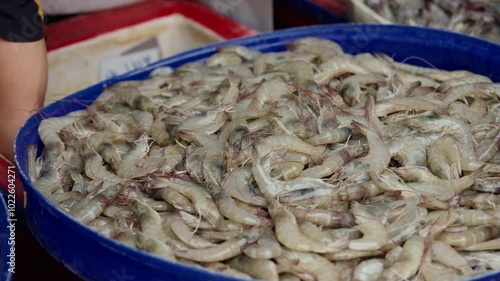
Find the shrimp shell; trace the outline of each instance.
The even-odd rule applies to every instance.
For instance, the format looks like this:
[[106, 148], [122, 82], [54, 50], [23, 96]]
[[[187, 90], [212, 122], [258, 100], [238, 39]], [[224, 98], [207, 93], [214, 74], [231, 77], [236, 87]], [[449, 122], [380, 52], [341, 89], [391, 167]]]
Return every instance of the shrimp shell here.
[[324, 243], [318, 242], [304, 235], [299, 226], [294, 215], [284, 207], [275, 201], [269, 211], [274, 223], [277, 240], [290, 249], [304, 252], [328, 253], [341, 251], [343, 247], [344, 242]]
[[450, 232], [446, 233], [442, 233], [437, 239], [442, 241], [453, 247], [466, 247], [478, 243], [484, 242], [489, 240], [494, 239], [500, 235], [500, 228], [496, 227], [485, 226], [481, 226], [460, 232], [454, 233]]
[[374, 216], [362, 205], [356, 202], [353, 202], [351, 207], [356, 218], [356, 222], [357, 224], [356, 229], [363, 233], [363, 237], [359, 239], [351, 240], [349, 244], [349, 249], [354, 250], [377, 250], [383, 247], [389, 240], [387, 228]]
[[275, 281], [279, 281], [279, 276], [277, 266], [272, 260], [264, 259], [255, 259], [242, 255], [228, 261], [228, 265], [242, 272], [246, 273], [255, 278], [263, 280]]
[[419, 236], [413, 236], [407, 240], [403, 246], [403, 251], [394, 264], [388, 268], [384, 269], [382, 273], [382, 280], [396, 280], [407, 279], [416, 274], [420, 266], [422, 257], [424, 256], [425, 242], [423, 238]]
[[243, 252], [249, 257], [255, 259], [270, 259], [278, 257], [281, 255], [281, 250], [282, 250], [281, 246], [278, 242], [275, 235], [272, 231], [268, 230], [263, 234], [263, 236], [259, 238], [255, 244], [252, 244], [246, 247]]
[[156, 178], [156, 181], [151, 185], [158, 187], [166, 187], [171, 188], [187, 197], [192, 201], [194, 209], [198, 212], [205, 218], [213, 225], [216, 226], [220, 224], [223, 218], [208, 192], [202, 187], [191, 182], [179, 179]]
[[327, 259], [318, 254], [295, 251], [285, 250], [284, 248], [283, 253], [280, 257], [276, 258], [278, 265], [290, 263], [294, 265], [291, 269], [292, 273], [300, 276], [300, 274], [307, 273], [313, 276], [314, 280], [321, 281], [335, 281], [339, 280], [340, 273], [338, 268], [332, 263]]
[[198, 262], [216, 262], [226, 260], [236, 256], [240, 255], [245, 247], [250, 244], [256, 241], [262, 234], [264, 230], [256, 228], [248, 232], [244, 233], [239, 237], [228, 240], [214, 247], [206, 249], [189, 249], [185, 251], [174, 250], [175, 256], [187, 259]]

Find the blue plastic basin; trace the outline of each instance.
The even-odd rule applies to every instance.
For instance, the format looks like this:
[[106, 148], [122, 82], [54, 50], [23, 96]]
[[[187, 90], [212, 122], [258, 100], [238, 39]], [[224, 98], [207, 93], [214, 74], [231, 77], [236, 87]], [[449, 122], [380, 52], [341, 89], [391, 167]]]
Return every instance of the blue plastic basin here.
[[[428, 62], [438, 68], [450, 70], [463, 69], [486, 75], [496, 82], [500, 81], [500, 46], [483, 40], [453, 33], [416, 27], [362, 24], [341, 24], [290, 29], [267, 34], [224, 42], [193, 50], [161, 61], [147, 67], [101, 83], [72, 95], [45, 108], [26, 122], [17, 135], [15, 150], [18, 173], [27, 192], [27, 206], [25, 213], [28, 226], [44, 248], [55, 258], [76, 274], [87, 280], [130, 280], [181, 280], [185, 281], [230, 280], [240, 280], [234, 278], [166, 261], [108, 239], [85, 227], [51, 204], [34, 188], [27, 174], [27, 160], [26, 147], [31, 144], [42, 146], [37, 131], [40, 121], [46, 116], [61, 116], [90, 104], [101, 93], [102, 89], [116, 82], [125, 80], [144, 79], [155, 67], [166, 66], [177, 67], [185, 63], [205, 59], [215, 52], [217, 46], [233, 44], [245, 45], [266, 52], [283, 50], [286, 43], [299, 38], [309, 36], [331, 39], [339, 43], [348, 53], [369, 52], [383, 52], [392, 56], [397, 60], [424, 66]], [[500, 280], [500, 273], [475, 279], [478, 280]]]

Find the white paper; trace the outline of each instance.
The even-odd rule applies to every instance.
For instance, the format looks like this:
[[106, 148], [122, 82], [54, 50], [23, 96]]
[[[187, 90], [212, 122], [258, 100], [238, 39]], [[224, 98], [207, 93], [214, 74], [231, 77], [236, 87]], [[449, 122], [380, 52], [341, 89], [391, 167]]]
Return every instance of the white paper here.
[[273, 0], [201, 0], [199, 1], [222, 13], [252, 28], [261, 32], [273, 31]]
[[156, 48], [154, 48], [138, 51], [117, 57], [106, 59], [101, 63], [100, 70], [100, 78], [104, 80], [144, 67], [158, 60], [159, 60], [159, 50]]

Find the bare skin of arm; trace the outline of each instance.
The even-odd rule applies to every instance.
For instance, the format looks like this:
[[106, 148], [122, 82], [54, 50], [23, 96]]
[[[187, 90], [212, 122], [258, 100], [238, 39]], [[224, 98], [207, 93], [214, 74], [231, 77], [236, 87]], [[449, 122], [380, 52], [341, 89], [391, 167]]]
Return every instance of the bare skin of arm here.
[[38, 41], [26, 43], [20, 43], [10, 42], [0, 39], [0, 153], [12, 162], [14, 158], [13, 146], [15, 137], [19, 129], [29, 117], [43, 107], [46, 90], [47, 80], [47, 62], [45, 42], [43, 39]]

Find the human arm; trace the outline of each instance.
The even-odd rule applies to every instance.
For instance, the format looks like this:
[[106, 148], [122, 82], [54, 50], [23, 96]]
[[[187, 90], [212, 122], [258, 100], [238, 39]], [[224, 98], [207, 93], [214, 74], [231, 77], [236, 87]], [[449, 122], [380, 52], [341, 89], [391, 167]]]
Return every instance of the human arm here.
[[0, 39], [0, 140], [0, 153], [8, 159], [12, 161], [14, 156], [13, 149], [14, 139], [18, 130], [27, 119], [34, 113], [42, 107], [45, 96], [47, 76], [47, 64], [45, 43], [44, 39], [33, 42], [11, 42]]
[[43, 36], [43, 25], [41, 8], [38, 0], [1, 0], [0, 5], [0, 153], [12, 161], [13, 157], [13, 147], [15, 135], [23, 123], [34, 113], [42, 107], [46, 90], [47, 70], [47, 63], [45, 43]]

